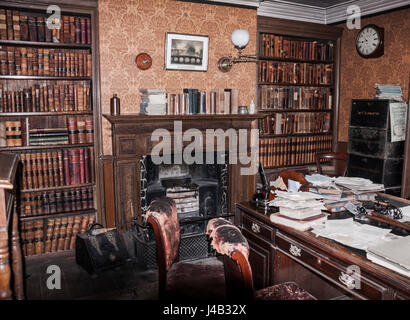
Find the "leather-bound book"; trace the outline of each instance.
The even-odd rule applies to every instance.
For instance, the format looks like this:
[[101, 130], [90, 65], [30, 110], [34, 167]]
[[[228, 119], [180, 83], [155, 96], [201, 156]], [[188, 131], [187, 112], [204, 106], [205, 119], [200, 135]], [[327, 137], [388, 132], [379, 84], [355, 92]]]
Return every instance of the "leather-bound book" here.
[[39, 48], [37, 52], [38, 56], [38, 74], [39, 76], [43, 76], [44, 74], [44, 50], [43, 48]]
[[43, 84], [43, 95], [44, 107], [44, 111], [46, 112], [50, 111], [49, 107], [48, 92], [48, 86], [47, 84]]
[[90, 171], [90, 167], [89, 162], [90, 164], [89, 155], [89, 151], [88, 149], [84, 149], [84, 153], [83, 151], [84, 157], [84, 173], [85, 183], [91, 183]]
[[4, 95], [3, 88], [3, 84], [0, 83], [0, 112], [4, 112], [3, 105], [3, 93]]
[[81, 44], [87, 44], [87, 32], [86, 19], [85, 17], [81, 17], [80, 20]]
[[65, 185], [70, 185], [71, 183], [70, 170], [69, 153], [67, 149], [64, 149], [63, 152], [63, 159], [64, 177]]
[[87, 63], [86, 66], [87, 71], [86, 74], [87, 77], [91, 77], [92, 75], [92, 55], [90, 54], [86, 54]]
[[78, 138], [78, 142], [79, 144], [83, 144], [87, 142], [86, 139], [86, 124], [84, 120], [80, 118], [77, 118], [77, 126]]
[[[61, 39], [60, 33], [62, 29], [62, 23], [61, 19], [57, 18], [53, 18], [53, 23], [56, 27], [52, 29], [52, 41], [55, 43], [59, 43]], [[57, 27], [58, 25], [60, 27]]]
[[32, 16], [28, 16], [28, 22], [29, 36], [29, 40], [32, 41], [37, 41], [37, 28], [36, 17]]
[[43, 50], [43, 62], [44, 74], [45, 76], [49, 76], [50, 74], [50, 50], [45, 48]]
[[12, 16], [13, 18], [12, 10], [6, 10], [6, 15], [7, 33], [7, 39], [10, 40], [14, 40], [13, 29], [13, 21]]
[[36, 17], [37, 29], [37, 40], [40, 42], [45, 42], [45, 18], [41, 16], [37, 16], [39, 17]]
[[63, 204], [64, 212], [70, 212], [71, 210], [71, 205], [70, 201], [71, 201], [69, 189], [68, 191], [67, 189], [63, 191]]
[[94, 134], [93, 123], [93, 119], [92, 117], [88, 117], [85, 119], [86, 129], [86, 143], [93, 143], [94, 141]]
[[58, 153], [55, 151], [53, 151], [52, 154], [52, 158], [53, 172], [53, 176], [54, 186], [60, 186], [59, 172], [58, 165]]
[[68, 129], [69, 143], [72, 144], [77, 144], [78, 142], [78, 138], [77, 123], [76, 118], [72, 117], [68, 117], [68, 121], [67, 119], [68, 125], [67, 123]]
[[79, 232], [80, 228], [80, 225], [82, 218], [81, 216], [75, 216], [74, 218], [73, 229], [70, 241], [70, 249], [74, 249], [75, 245], [76, 236]]
[[81, 44], [81, 24], [80, 19], [79, 17], [75, 17], [75, 22], [74, 20], [75, 28], [75, 43], [77, 44]]
[[78, 211], [82, 210], [82, 206], [81, 191], [78, 189], [76, 189], [75, 192], [75, 210]]
[[23, 89], [24, 100], [23, 105], [24, 103], [24, 112], [28, 112], [32, 111], [31, 103], [32, 101], [31, 93], [31, 89]]
[[31, 256], [35, 254], [34, 241], [34, 222], [32, 221], [25, 223], [25, 228], [26, 237], [25, 235], [26, 241], [26, 254], [27, 256]]
[[34, 237], [35, 249], [35, 253], [36, 255], [44, 253], [44, 241], [43, 236], [44, 238], [43, 229], [43, 225], [44, 221], [42, 220], [38, 220], [34, 221]]
[[21, 200], [22, 198], [21, 208], [22, 216], [31, 216], [31, 210], [29, 198], [29, 194], [27, 193], [25, 193], [21, 195]]
[[47, 215], [50, 214], [50, 201], [49, 192], [45, 191], [47, 192], [43, 192], [43, 214]]
[[16, 49], [17, 52], [17, 49], [20, 53], [21, 75], [28, 75], [28, 63], [27, 48], [23, 47], [20, 48]]
[[42, 215], [43, 213], [43, 200], [42, 193], [40, 192], [35, 192], [34, 195], [36, 215]]
[[62, 85], [57, 86], [59, 87], [59, 92], [60, 106], [60, 110], [63, 111], [68, 111], [65, 108], [65, 96], [64, 85], [60, 84]]
[[86, 18], [86, 32], [87, 38], [86, 42], [87, 44], [91, 44], [92, 40], [91, 37], [91, 20], [90, 18]]
[[49, 204], [49, 213], [52, 214], [53, 214], [57, 213], [56, 200], [55, 192], [53, 191], [49, 191], [48, 194], [49, 200], [48, 198]]
[[15, 10], [13, 10], [12, 14], [13, 28], [14, 40], [19, 41], [21, 38], [20, 34], [21, 30], [20, 29], [20, 19], [19, 12]]
[[72, 85], [70, 84], [66, 84], [68, 85], [64, 85], [64, 109], [67, 111], [72, 111], [70, 104], [69, 94], [69, 90]]
[[49, 70], [49, 75], [51, 76], [55, 76], [55, 51], [54, 49], [50, 49], [49, 52]]
[[65, 76], [69, 77], [73, 76], [71, 72], [71, 55], [69, 51], [66, 51], [65, 54]]
[[69, 250], [70, 248], [71, 237], [73, 232], [74, 217], [73, 216], [69, 216], [68, 218], [67, 216], [67, 224], [66, 235], [64, 243], [64, 250]]
[[70, 189], [69, 191], [70, 207], [71, 207], [70, 210], [72, 211], [76, 211], [75, 194], [75, 189]]
[[57, 244], [60, 233], [62, 218], [56, 218], [54, 223], [54, 227], [53, 232], [51, 243], [51, 252], [56, 252], [57, 250]]
[[22, 153], [20, 155], [21, 168], [22, 166], [21, 173], [21, 177], [22, 181], [21, 182], [21, 186], [22, 190], [27, 189], [27, 181], [26, 164], [26, 154]]
[[38, 181], [38, 177], [37, 160], [37, 153], [32, 153], [30, 159], [31, 159], [32, 177], [33, 188], [35, 189], [39, 187]]
[[12, 107], [12, 96], [10, 91], [8, 92], [6, 92], [6, 97], [7, 95], [6, 102], [6, 109], [7, 111], [5, 112], [13, 112]]
[[85, 100], [85, 110], [89, 110], [88, 111], [92, 110], [91, 105], [90, 85], [90, 83], [89, 82], [85, 82], [84, 84]]
[[0, 74], [3, 75], [8, 75], [8, 71], [7, 54], [7, 49], [4, 47], [0, 47]]
[[81, 149], [78, 150], [79, 154], [79, 159], [80, 177], [80, 184], [84, 184], [85, 182], [85, 165], [84, 160], [85, 162], [84, 154], [86, 150], [81, 148]]
[[66, 63], [66, 51], [61, 51], [61, 61], [59, 61], [60, 63], [60, 69], [61, 67], [60, 72], [60, 76], [65, 76], [63, 77], [67, 76]]
[[83, 215], [85, 216], [82, 216], [80, 227], [79, 233], [82, 234], [88, 231], [89, 222], [89, 218], [91, 218], [87, 215]]
[[65, 43], [70, 43], [70, 25], [69, 16], [64, 16], [62, 17], [63, 23], [63, 38], [62, 42]]
[[51, 244], [53, 235], [53, 231], [54, 227], [55, 219], [47, 219], [46, 237], [45, 244], [45, 248], [44, 252], [46, 253], [50, 253], [51, 251]]
[[40, 88], [39, 84], [35, 84], [34, 86], [35, 90], [35, 110], [36, 112], [40, 112], [41, 111], [40, 108]]
[[81, 199], [81, 206], [82, 210], [88, 209], [88, 193], [87, 188], [84, 187], [80, 189]]
[[76, 54], [78, 61], [78, 73], [75, 75], [78, 76], [83, 77], [85, 75], [85, 71], [84, 56], [83, 54], [79, 53], [79, 51], [77, 51]]
[[22, 90], [20, 90], [16, 92], [16, 112], [23, 112], [24, 110], [24, 94]]
[[7, 26], [6, 13], [5, 9], [0, 9], [0, 40], [7, 40]]
[[70, 16], [69, 18], [70, 32], [70, 36], [69, 41], [70, 39], [70, 43], [75, 43], [76, 31], [75, 21], [75, 17], [74, 16]]
[[36, 153], [35, 156], [37, 164], [37, 168], [38, 186], [39, 188], [43, 188], [44, 186], [44, 176], [43, 163], [41, 157], [41, 153]]
[[20, 25], [20, 40], [24, 41], [28, 41], [29, 39], [29, 34], [28, 21], [28, 17], [24, 15], [20, 15], [19, 19]]
[[53, 42], [53, 31], [52, 29], [48, 27], [47, 22], [47, 18], [45, 18], [44, 24], [44, 28], [45, 36], [44, 34], [45, 42]]
[[54, 101], [54, 85], [49, 85], [48, 88], [48, 101], [49, 111], [56, 111]]
[[80, 85], [78, 85], [77, 87], [76, 85], [77, 91], [77, 103], [78, 111], [83, 111], [85, 110], [84, 105], [84, 87]]
[[48, 167], [47, 156], [46, 152], [41, 152], [39, 157], [40, 157], [41, 166], [42, 168], [43, 184], [45, 188], [50, 187], [48, 173]]
[[93, 190], [93, 189], [94, 188], [90, 187], [88, 189], [87, 187], [88, 198], [87, 196], [88, 202], [88, 209], [90, 209], [94, 208]]
[[64, 210], [63, 198], [63, 194], [61, 190], [56, 190], [55, 193], [56, 209], [56, 213], [62, 213]]
[[52, 87], [54, 87], [54, 103], [55, 111], [61, 111], [60, 105], [60, 101], [59, 88], [57, 84], [56, 84]]
[[48, 177], [48, 187], [50, 187], [54, 186], [53, 172], [52, 159], [52, 155], [51, 151], [47, 151], [49, 152], [44, 152], [45, 154], [45, 158], [43, 158], [43, 162], [45, 159], [46, 164], [44, 165], [43, 163], [44, 172], [48, 171], [47, 172], [46, 176]]
[[9, 93], [10, 97], [9, 102], [10, 100], [11, 112], [16, 112], [16, 108], [15, 93], [14, 91], [10, 91]]
[[32, 154], [29, 153], [25, 154], [25, 169], [27, 180], [26, 178], [27, 186], [25, 189], [32, 189], [33, 185], [32, 178], [32, 174], [31, 159], [31, 155]]
[[90, 147], [89, 150], [89, 158], [90, 176], [90, 182], [95, 182], [95, 171], [94, 154], [94, 147]]
[[29, 196], [29, 200], [31, 213], [33, 216], [37, 215], [37, 210], [36, 201], [35, 192], [30, 192]]
[[35, 104], [35, 88], [34, 84], [31, 88], [31, 104], [32, 110], [29, 111], [35, 112], [36, 111]]
[[15, 57], [14, 52], [15, 48], [13, 47], [8, 47], [7, 53], [8, 69], [8, 74], [10, 75], [14, 75], [16, 74], [15, 63]]
[[6, 142], [7, 146], [12, 147], [10, 146], [15, 146], [15, 125], [14, 121], [7, 121], [5, 122], [6, 132]]
[[58, 173], [59, 185], [62, 186], [64, 185], [64, 173], [63, 156], [63, 152], [64, 151], [60, 150], [58, 152], [57, 150], [58, 164]]
[[41, 85], [39, 90], [40, 92], [40, 112], [44, 112], [45, 111], [44, 98], [44, 85]]
[[33, 76], [33, 48], [27, 48], [27, 75], [32, 76]]
[[76, 185], [80, 183], [80, 168], [79, 149], [72, 149], [68, 152], [70, 152], [70, 165], [71, 171], [70, 169], [71, 177], [71, 183], [72, 185]]

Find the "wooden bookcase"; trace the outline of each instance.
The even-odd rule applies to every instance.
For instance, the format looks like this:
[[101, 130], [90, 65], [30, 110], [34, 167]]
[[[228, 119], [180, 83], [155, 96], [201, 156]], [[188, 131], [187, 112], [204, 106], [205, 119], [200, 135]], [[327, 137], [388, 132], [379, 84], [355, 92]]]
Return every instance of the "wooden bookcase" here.
[[314, 164], [316, 152], [334, 150], [337, 142], [337, 131], [339, 92], [340, 40], [343, 29], [322, 25], [264, 17], [258, 17], [258, 50], [259, 54], [258, 71], [258, 112], [265, 115], [265, 118], [259, 121], [260, 135], [260, 159], [265, 169], [276, 169], [290, 167], [297, 168]]
[[[100, 210], [100, 199], [97, 187], [100, 183], [98, 160], [101, 151], [100, 140], [101, 117], [99, 96], [98, 39], [97, 23], [98, 13], [96, 0], [78, 1], [59, 0], [53, 2], [44, 0], [36, 1], [23, 1], [2, 1], [0, 8], [22, 16], [44, 17], [44, 21], [54, 13], [47, 13], [47, 8], [51, 5], [57, 5], [61, 10], [62, 25], [64, 29], [64, 16], [74, 17], [75, 24], [89, 20], [89, 31], [87, 36], [87, 24], [84, 29], [79, 28], [72, 41], [37, 41], [22, 39], [0, 36], [0, 50], [13, 51], [20, 60], [27, 50], [37, 56], [39, 64], [35, 70], [29, 71], [31, 64], [28, 59], [28, 70], [14, 66], [15, 72], [10, 72], [9, 55], [5, 74], [3, 69], [0, 76], [0, 84], [3, 96], [8, 91], [6, 99], [12, 98], [11, 102], [0, 111], [0, 121], [3, 127], [13, 128], [9, 121], [17, 122], [15, 128], [21, 124], [22, 142], [9, 144], [4, 136], [0, 152], [11, 152], [20, 154], [20, 168], [17, 204], [24, 256], [50, 254], [60, 251], [73, 249], [76, 234], [86, 230], [90, 222], [101, 221]], [[46, 52], [69, 57], [57, 66], [48, 65], [57, 72], [46, 72], [44, 57]], [[60, 135], [61, 141], [52, 141], [50, 137], [44, 139], [44, 128], [52, 131], [53, 139]], [[68, 119], [75, 119], [76, 127], [68, 126]], [[78, 140], [72, 140], [74, 130]], [[30, 88], [35, 96], [30, 95]], [[55, 94], [60, 98], [58, 103]], [[87, 127], [83, 126], [87, 119]]]

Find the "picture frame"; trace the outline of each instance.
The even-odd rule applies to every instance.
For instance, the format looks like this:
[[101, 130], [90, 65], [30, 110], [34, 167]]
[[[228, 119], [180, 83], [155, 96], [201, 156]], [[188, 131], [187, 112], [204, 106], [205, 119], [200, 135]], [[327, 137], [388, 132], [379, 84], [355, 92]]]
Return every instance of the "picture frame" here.
[[208, 59], [209, 37], [202, 35], [197, 35], [174, 33], [166, 33], [165, 48], [165, 64], [164, 68], [167, 70], [202, 71], [207, 71], [208, 65]]

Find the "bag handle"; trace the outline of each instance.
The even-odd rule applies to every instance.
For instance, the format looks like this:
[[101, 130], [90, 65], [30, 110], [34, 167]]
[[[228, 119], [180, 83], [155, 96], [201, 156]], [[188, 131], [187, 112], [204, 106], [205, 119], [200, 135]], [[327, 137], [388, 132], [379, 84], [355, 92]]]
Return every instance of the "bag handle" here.
[[95, 228], [93, 227], [100, 226], [100, 228], [104, 228], [104, 226], [98, 223], [94, 223], [90, 225], [89, 226], [88, 233], [91, 234], [91, 231]]

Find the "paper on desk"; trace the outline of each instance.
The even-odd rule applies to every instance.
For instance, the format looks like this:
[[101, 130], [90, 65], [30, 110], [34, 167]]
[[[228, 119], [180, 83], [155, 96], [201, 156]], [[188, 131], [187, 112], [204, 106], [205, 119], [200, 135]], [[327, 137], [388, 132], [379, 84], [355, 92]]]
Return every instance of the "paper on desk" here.
[[295, 180], [288, 179], [288, 191], [291, 191], [298, 192], [301, 186], [301, 185], [302, 184], [297, 181], [293, 181]]
[[406, 221], [410, 221], [410, 206], [404, 206], [406, 207], [401, 207], [400, 209], [403, 215], [403, 219], [402, 220]]
[[326, 208], [322, 202], [315, 200], [308, 200], [296, 201], [278, 198], [271, 201], [270, 200], [270, 204], [273, 206], [280, 207], [284, 207], [292, 209], [296, 209], [309, 208], [315, 209], [326, 210]]
[[329, 187], [334, 185], [334, 179], [336, 178], [332, 178], [324, 175], [318, 174], [314, 174], [312, 175], [305, 175], [305, 179], [311, 184], [314, 186], [323, 187]]
[[328, 219], [324, 225], [316, 225], [312, 231], [315, 235], [324, 237], [361, 250], [366, 250], [368, 246], [388, 239], [387, 235], [392, 230], [388, 229], [384, 229], [368, 225], [355, 222], [352, 217], [348, 219], [336, 219], [330, 220]]
[[279, 190], [275, 190], [275, 194], [279, 197], [291, 200], [299, 201], [300, 200], [304, 200], [321, 199], [322, 197], [323, 196], [314, 193], [308, 192], [288, 192]]

